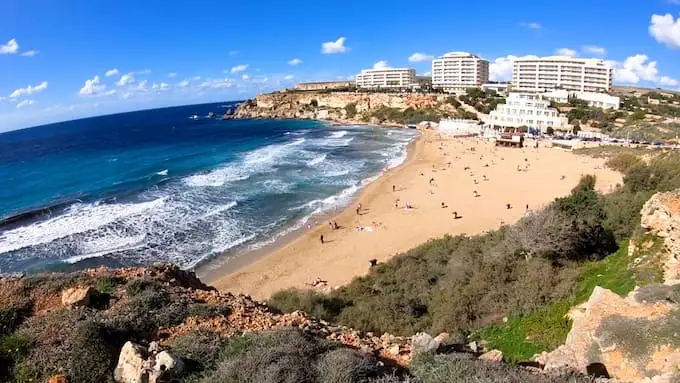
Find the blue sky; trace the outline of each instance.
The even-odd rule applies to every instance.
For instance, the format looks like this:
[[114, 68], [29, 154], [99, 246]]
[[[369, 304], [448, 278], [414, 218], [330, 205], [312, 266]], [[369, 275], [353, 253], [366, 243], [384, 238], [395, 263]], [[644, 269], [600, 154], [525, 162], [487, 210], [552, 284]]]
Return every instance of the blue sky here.
[[497, 79], [509, 79], [512, 57], [563, 54], [603, 58], [616, 68], [615, 83], [680, 89], [680, 0], [574, 0], [564, 3], [540, 0], [487, 0], [482, 2], [442, 1], [351, 1], [335, 2], [313, 1], [183, 1], [3, 0], [0, 28], [0, 131], [80, 117], [170, 105], [241, 99], [301, 81], [343, 79], [373, 65], [412, 66], [422, 75], [430, 70], [429, 57], [452, 51], [469, 51], [491, 60], [491, 75]]

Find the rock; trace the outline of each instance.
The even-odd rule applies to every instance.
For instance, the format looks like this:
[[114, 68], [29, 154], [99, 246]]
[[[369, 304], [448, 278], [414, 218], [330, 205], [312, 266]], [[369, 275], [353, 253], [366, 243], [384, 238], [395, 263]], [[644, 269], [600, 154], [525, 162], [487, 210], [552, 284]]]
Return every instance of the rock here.
[[479, 350], [478, 345], [476, 341], [473, 341], [469, 343], [468, 346], [473, 353], [475, 353], [479, 352]]
[[144, 348], [129, 341], [124, 344], [124, 345], [121, 351], [117, 365], [114, 371], [114, 380], [118, 383], [148, 383], [148, 372], [145, 368]]
[[502, 351], [498, 350], [492, 350], [482, 354], [478, 359], [483, 360], [491, 362], [502, 362], [503, 360], [503, 355]]
[[181, 358], [173, 355], [166, 351], [162, 351], [155, 356], [155, 363], [149, 377], [149, 383], [159, 383], [170, 382], [179, 378], [182, 374], [184, 370], [184, 364]]
[[433, 339], [439, 343], [439, 345], [448, 345], [450, 344], [452, 339], [449, 333], [441, 333]]
[[69, 288], [62, 291], [61, 297], [62, 305], [74, 307], [79, 306], [90, 306], [98, 294], [98, 292], [93, 288], [89, 286], [85, 287], [79, 287]]
[[411, 339], [414, 354], [433, 352], [437, 350], [440, 346], [440, 342], [436, 340], [430, 335], [423, 332], [421, 332], [414, 335]]
[[394, 356], [398, 356], [400, 352], [400, 348], [398, 344], [395, 344], [388, 348], [387, 352], [392, 355]]
[[56, 375], [49, 378], [48, 383], [67, 383], [67, 380], [65, 376], [63, 375]]
[[160, 350], [160, 346], [158, 342], [157, 341], [153, 341], [149, 343], [148, 352], [148, 353], [153, 355], [157, 354]]

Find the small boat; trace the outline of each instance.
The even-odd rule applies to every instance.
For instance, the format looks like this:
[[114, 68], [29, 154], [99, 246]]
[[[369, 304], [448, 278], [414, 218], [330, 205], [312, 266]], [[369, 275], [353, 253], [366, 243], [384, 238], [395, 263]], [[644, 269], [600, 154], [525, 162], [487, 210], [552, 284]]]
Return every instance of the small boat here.
[[209, 112], [207, 116], [209, 118], [213, 118], [215, 115], [215, 113], [213, 112]]
[[193, 120], [198, 120], [199, 117], [198, 116], [194, 114], [195, 115], [190, 116], [189, 118]]

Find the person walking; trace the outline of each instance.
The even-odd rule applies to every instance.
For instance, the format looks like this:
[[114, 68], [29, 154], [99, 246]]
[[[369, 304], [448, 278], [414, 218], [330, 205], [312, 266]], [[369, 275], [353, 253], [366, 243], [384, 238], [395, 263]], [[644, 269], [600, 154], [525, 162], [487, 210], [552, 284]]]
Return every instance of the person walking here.
[[324, 237], [322, 233], [320, 236], [320, 242], [323, 246], [324, 242]]

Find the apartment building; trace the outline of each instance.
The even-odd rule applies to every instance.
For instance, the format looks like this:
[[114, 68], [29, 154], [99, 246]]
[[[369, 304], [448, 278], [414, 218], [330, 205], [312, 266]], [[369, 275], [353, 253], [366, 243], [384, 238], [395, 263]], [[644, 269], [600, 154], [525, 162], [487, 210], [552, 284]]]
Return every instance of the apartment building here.
[[539, 92], [556, 89], [562, 89], [570, 91], [591, 92], [610, 92], [613, 84], [613, 69], [602, 60], [598, 59], [589, 59], [560, 56], [538, 58], [522, 58], [514, 60], [512, 82], [513, 90], [523, 92]]
[[384, 68], [380, 69], [366, 69], [361, 71], [361, 73], [356, 75], [356, 85], [361, 88], [410, 88], [416, 86], [416, 73], [415, 69], [407, 68]]
[[547, 128], [550, 127], [556, 130], [570, 130], [567, 117], [561, 116], [558, 110], [549, 107], [550, 101], [544, 98], [540, 94], [522, 93], [513, 93], [509, 94], [505, 104], [498, 104], [495, 110], [491, 111], [485, 122], [487, 125], [497, 127], [509, 127], [516, 128], [524, 126], [531, 128], [538, 129], [542, 132], [546, 132]]
[[432, 87], [436, 89], [442, 89], [446, 92], [460, 94], [464, 93], [468, 88], [477, 88], [488, 82], [489, 76], [489, 62], [475, 55], [465, 52], [450, 52], [432, 61]]
[[606, 93], [586, 92], [577, 91], [571, 92], [563, 89], [559, 89], [546, 92], [541, 94], [545, 99], [561, 103], [568, 103], [571, 97], [587, 102], [589, 106], [605, 109], [611, 109], [618, 110], [620, 106], [620, 97], [612, 96]]

